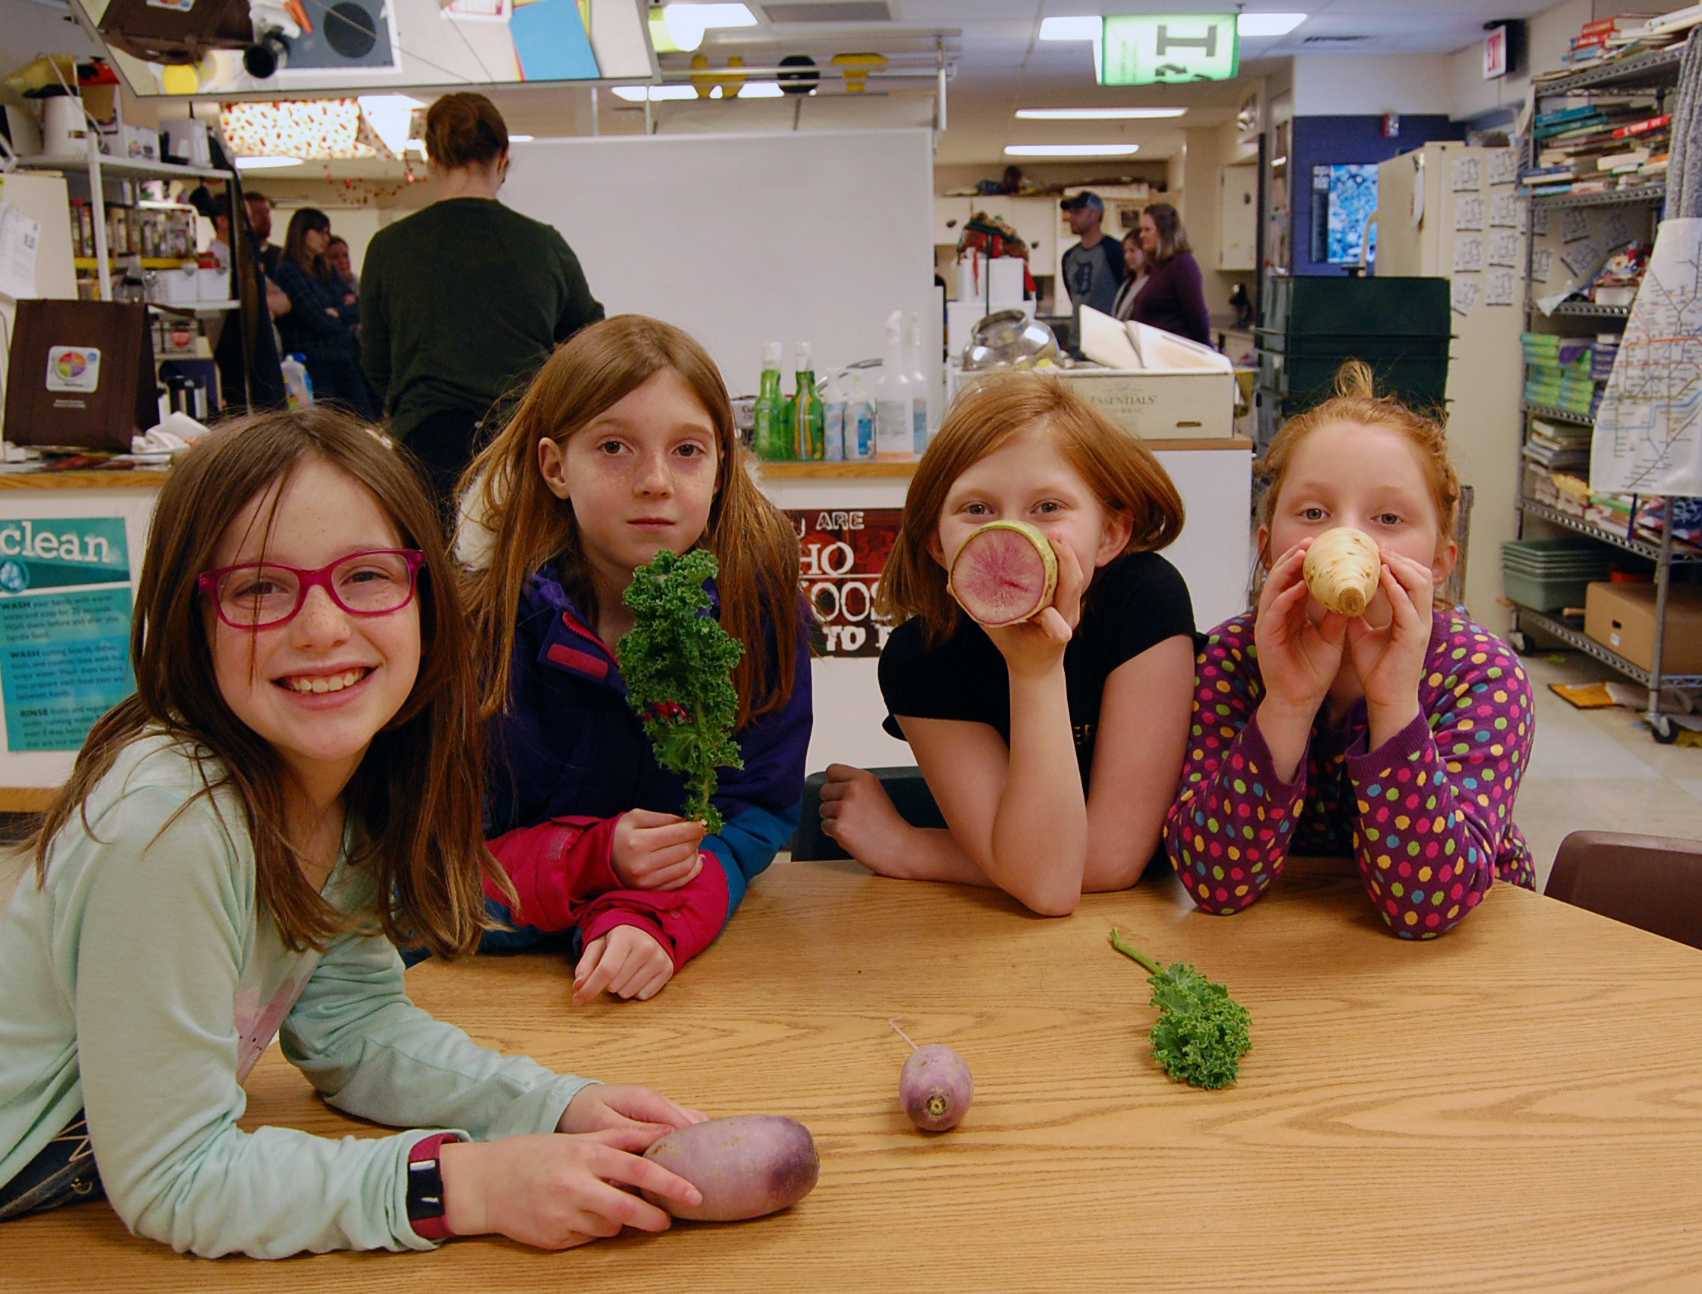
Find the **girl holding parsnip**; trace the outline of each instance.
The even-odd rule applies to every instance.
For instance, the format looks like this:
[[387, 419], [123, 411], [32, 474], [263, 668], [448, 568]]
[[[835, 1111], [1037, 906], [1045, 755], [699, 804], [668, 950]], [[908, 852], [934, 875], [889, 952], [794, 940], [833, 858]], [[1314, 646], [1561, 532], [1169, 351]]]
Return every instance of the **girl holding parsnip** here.
[[[506, 427], [476, 459], [463, 483], [461, 554], [472, 568], [468, 605], [485, 674], [482, 704], [490, 726], [490, 781], [485, 810], [491, 848], [516, 886], [519, 902], [487, 883], [491, 913], [509, 928], [486, 935], [486, 951], [569, 944], [577, 957], [574, 1002], [585, 1003], [605, 991], [623, 999], [648, 999], [724, 928], [748, 887], [796, 831], [812, 717], [809, 657], [796, 536], [785, 516], [758, 492], [737, 437], [730, 401], [715, 362], [689, 334], [656, 319], [626, 314], [590, 325], [558, 348], [531, 384]], [[664, 768], [632, 707], [618, 652], [636, 617], [626, 600], [636, 570], [664, 552], [678, 555], [700, 547], [715, 557], [720, 572], [709, 588], [720, 624], [744, 649], [729, 678], [725, 665], [704, 686], [737, 693], [731, 736], [743, 767], [720, 767], [706, 823], [684, 813], [689, 795], [680, 774]], [[698, 718], [663, 702], [687, 726]]]
[[[481, 836], [475, 672], [437, 509], [409, 464], [367, 425], [323, 407], [226, 423], [184, 457], [161, 492], [141, 565], [129, 656], [139, 690], [97, 721], [33, 842], [35, 864], [0, 921], [0, 1220], [105, 1196], [131, 1231], [200, 1255], [274, 1257], [336, 1249], [428, 1250], [451, 1234], [498, 1233], [537, 1247], [563, 1248], [623, 1229], [665, 1230], [668, 1214], [625, 1188], [688, 1210], [704, 1203], [699, 1189], [637, 1153], [704, 1118], [645, 1088], [598, 1085], [488, 1050], [410, 1002], [395, 941], [422, 944], [447, 957], [472, 951], [483, 924], [481, 876], [491, 865]], [[273, 1038], [330, 1104], [362, 1119], [416, 1130], [380, 1138], [325, 1138], [281, 1126], [243, 1130], [244, 1081]]]
[[1273, 441], [1260, 470], [1267, 481], [1257, 542], [1265, 577], [1256, 608], [1212, 630], [1199, 657], [1192, 732], [1181, 793], [1166, 822], [1165, 845], [1181, 879], [1202, 909], [1227, 915], [1251, 905], [1277, 880], [1290, 853], [1351, 852], [1371, 900], [1392, 931], [1406, 938], [1430, 938], [1450, 930], [1498, 880], [1533, 887], [1532, 857], [1510, 814], [1533, 739], [1531, 687], [1511, 649], [1456, 610], [1435, 605], [1457, 555], [1454, 527], [1460, 490], [1440, 423], [1375, 394], [1370, 368], [1352, 360], [1339, 371], [1336, 396], [1288, 421]]
[[998, 887], [1041, 915], [1073, 912], [1083, 892], [1130, 887], [1156, 853], [1183, 757], [1194, 654], [1192, 605], [1182, 576], [1157, 552], [1180, 533], [1184, 510], [1175, 486], [1147, 448], [1061, 384], [1033, 373], [988, 378], [959, 396], [917, 468], [877, 597], [883, 614], [900, 621], [883, 650], [879, 670], [889, 733], [907, 740], [948, 827], [918, 829], [902, 819], [872, 773], [832, 764], [822, 794], [822, 829], [864, 865], [882, 875]]

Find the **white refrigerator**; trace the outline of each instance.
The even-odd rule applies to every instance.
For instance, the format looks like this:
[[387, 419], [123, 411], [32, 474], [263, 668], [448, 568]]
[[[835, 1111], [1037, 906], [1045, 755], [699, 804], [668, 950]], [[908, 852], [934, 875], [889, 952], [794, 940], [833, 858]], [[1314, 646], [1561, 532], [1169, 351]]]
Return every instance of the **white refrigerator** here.
[[1452, 332], [1446, 390], [1450, 452], [1462, 484], [1473, 487], [1473, 502], [1466, 526], [1464, 599], [1472, 617], [1492, 632], [1505, 635], [1511, 624], [1502, 604], [1501, 542], [1516, 537], [1524, 370], [1520, 339], [1525, 317], [1525, 203], [1517, 194], [1517, 150], [1443, 142], [1426, 144], [1379, 165], [1374, 274], [1450, 278]]

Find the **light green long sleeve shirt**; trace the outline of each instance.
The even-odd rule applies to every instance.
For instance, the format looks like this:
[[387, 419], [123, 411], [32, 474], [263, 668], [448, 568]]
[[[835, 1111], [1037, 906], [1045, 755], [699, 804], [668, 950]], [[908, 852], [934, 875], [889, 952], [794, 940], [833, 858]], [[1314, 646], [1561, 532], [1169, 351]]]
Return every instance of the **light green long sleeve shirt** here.
[[[420, 1130], [380, 1139], [330, 1139], [276, 1126], [247, 1133], [236, 1127], [247, 1102], [241, 1083], [277, 1029], [285, 1053], [334, 1107], [391, 1126], [453, 1129], [481, 1139], [553, 1130], [570, 1100], [589, 1080], [554, 1074], [524, 1057], [503, 1057], [418, 1009], [406, 996], [401, 958], [381, 933], [343, 935], [321, 955], [287, 950], [271, 922], [258, 917], [254, 853], [234, 795], [199, 796], [201, 777], [188, 753], [163, 735], [149, 735], [127, 747], [87, 800], [87, 823], [75, 814], [52, 844], [45, 886], [26, 873], [0, 923], [0, 1183], [9, 1180], [83, 1108], [107, 1198], [132, 1231], [208, 1257], [237, 1252], [263, 1258], [336, 1249], [428, 1249], [405, 1216], [406, 1160]], [[371, 903], [372, 879], [344, 858], [327, 881], [325, 895], [347, 911]]]

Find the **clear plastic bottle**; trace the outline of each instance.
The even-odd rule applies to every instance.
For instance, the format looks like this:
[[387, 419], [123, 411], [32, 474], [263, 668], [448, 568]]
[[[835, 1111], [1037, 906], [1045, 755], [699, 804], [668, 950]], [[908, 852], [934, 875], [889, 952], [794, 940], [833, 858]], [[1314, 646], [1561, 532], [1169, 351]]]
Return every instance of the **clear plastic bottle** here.
[[758, 457], [765, 459], [789, 459], [793, 455], [789, 437], [784, 436], [783, 396], [781, 390], [781, 342], [766, 343], [758, 395], [753, 406], [753, 448]]
[[845, 451], [847, 460], [868, 461], [874, 458], [876, 411], [861, 370], [852, 370], [850, 377], [850, 388], [845, 416]]
[[915, 453], [919, 456], [924, 453], [931, 438], [931, 410], [928, 396], [929, 384], [922, 362], [920, 318], [917, 312], [911, 311], [907, 318], [905, 359], [907, 375], [912, 386], [914, 445]]
[[310, 407], [314, 404], [311, 379], [306, 367], [304, 355], [290, 354], [281, 361], [287, 405], [292, 410]]
[[801, 460], [823, 460], [825, 449], [824, 440], [825, 422], [823, 401], [817, 388], [810, 343], [798, 342], [796, 349], [796, 391], [793, 402], [793, 428], [795, 439], [795, 456]]
[[848, 410], [846, 373], [842, 370], [828, 376], [823, 385], [824, 427], [824, 458], [828, 461], [841, 461], [847, 457], [846, 432], [846, 415]]
[[912, 460], [915, 456], [915, 431], [913, 395], [903, 356], [902, 311], [894, 310], [886, 321], [886, 350], [875, 393], [876, 414], [875, 458], [883, 460]]

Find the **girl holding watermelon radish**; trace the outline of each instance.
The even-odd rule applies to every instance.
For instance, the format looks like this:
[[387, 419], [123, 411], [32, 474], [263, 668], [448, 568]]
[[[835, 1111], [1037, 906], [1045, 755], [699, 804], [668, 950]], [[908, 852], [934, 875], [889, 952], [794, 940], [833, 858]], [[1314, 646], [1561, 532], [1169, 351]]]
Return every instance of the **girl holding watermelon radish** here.
[[872, 773], [830, 764], [822, 794], [822, 827], [856, 860], [883, 876], [999, 887], [1044, 916], [1073, 912], [1084, 891], [1123, 889], [1137, 880], [1158, 848], [1163, 819], [1175, 793], [1186, 741], [1194, 654], [1192, 610], [1185, 582], [1158, 551], [1180, 534], [1184, 511], [1177, 489], [1148, 449], [1058, 382], [1032, 373], [990, 377], [959, 396], [914, 475], [878, 596], [883, 614], [900, 621], [883, 650], [879, 671], [889, 732], [909, 742], [946, 826], [918, 828], [901, 817]]

